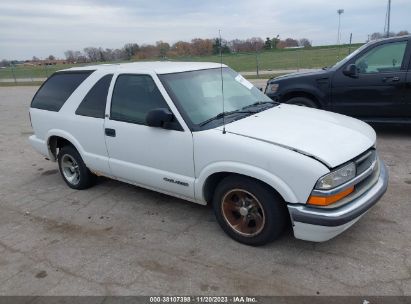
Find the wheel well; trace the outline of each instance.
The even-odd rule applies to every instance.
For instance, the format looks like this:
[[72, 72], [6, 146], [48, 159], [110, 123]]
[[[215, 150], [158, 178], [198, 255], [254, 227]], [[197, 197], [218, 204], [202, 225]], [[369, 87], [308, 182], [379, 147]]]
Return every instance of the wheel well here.
[[280, 102], [285, 102], [292, 98], [299, 97], [304, 97], [309, 99], [313, 101], [319, 107], [317, 108], [322, 108], [322, 106], [318, 99], [312, 94], [302, 91], [292, 91], [294, 92], [290, 92], [281, 97]]
[[58, 153], [58, 149], [60, 149], [65, 146], [69, 145], [74, 146], [71, 142], [64, 138], [59, 136], [52, 136], [49, 138], [48, 145], [48, 146], [52, 156], [53, 156], [55, 161], [57, 158]]
[[285, 201], [281, 195], [270, 185], [262, 181], [252, 177], [246, 175], [228, 172], [219, 172], [211, 175], [207, 178], [204, 184], [203, 189], [204, 197], [207, 203], [207, 204], [211, 203], [214, 193], [215, 190], [217, 186], [222, 180], [228, 176], [233, 175], [242, 176], [251, 179], [255, 180], [267, 187], [276, 194], [280, 198], [284, 201]]

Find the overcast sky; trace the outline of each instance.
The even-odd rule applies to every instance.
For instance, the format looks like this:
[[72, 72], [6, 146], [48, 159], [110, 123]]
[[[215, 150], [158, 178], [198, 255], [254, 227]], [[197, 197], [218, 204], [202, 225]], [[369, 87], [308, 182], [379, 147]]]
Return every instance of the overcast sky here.
[[[289, 37], [298, 38], [307, 37], [315, 45], [336, 44], [338, 20], [336, 10], [340, 8], [346, 9], [342, 19], [342, 42], [347, 42], [352, 31], [354, 42], [365, 42], [367, 35], [377, 31], [383, 31], [387, 0], [290, 0], [286, 1], [274, 0], [209, 0], [205, 1], [187, 0], [78, 0], [71, 1], [49, 0], [0, 0], [0, 59], [27, 59], [36, 56], [42, 58], [52, 54], [58, 57], [64, 57], [64, 51], [69, 49], [80, 50], [89, 46], [108, 48], [121, 48], [126, 42], [151, 43], [161, 40], [171, 43], [181, 40], [188, 41], [195, 37], [210, 38], [217, 36], [220, 27], [224, 39], [256, 37], [272, 37], [279, 34], [282, 39]], [[392, 0], [392, 9], [391, 30], [396, 31], [405, 29], [411, 31], [411, 0]]]

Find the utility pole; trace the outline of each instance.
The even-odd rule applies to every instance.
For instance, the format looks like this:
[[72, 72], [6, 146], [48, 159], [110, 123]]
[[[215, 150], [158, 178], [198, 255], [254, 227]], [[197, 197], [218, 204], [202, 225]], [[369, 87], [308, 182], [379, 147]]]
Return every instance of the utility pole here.
[[14, 69], [14, 65], [15, 64], [11, 63], [11, 69], [13, 77], [15, 83], [17, 83], [16, 77]]
[[352, 38], [352, 33], [350, 33], [349, 50], [348, 53], [349, 55], [351, 52]]
[[339, 9], [337, 10], [338, 16], [338, 25], [337, 42], [338, 53], [337, 56], [337, 61], [339, 60], [340, 54], [340, 49], [341, 31], [341, 14], [345, 13], [344, 12], [344, 9]]
[[338, 9], [337, 12], [339, 17], [338, 24], [337, 42], [337, 46], [338, 45], [340, 44], [341, 34], [341, 14], [345, 13], [344, 12], [344, 9]]
[[259, 77], [259, 60], [258, 55], [257, 44], [255, 45], [255, 49], [256, 65], [256, 75], [258, 79]]
[[391, 5], [391, 0], [388, 0], [387, 16], [387, 38], [389, 37], [390, 33], [390, 21]]

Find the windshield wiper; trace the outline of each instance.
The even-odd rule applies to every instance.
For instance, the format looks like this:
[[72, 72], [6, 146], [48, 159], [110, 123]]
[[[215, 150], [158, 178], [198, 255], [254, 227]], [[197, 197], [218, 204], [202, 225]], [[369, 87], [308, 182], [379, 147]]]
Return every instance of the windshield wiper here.
[[241, 110], [246, 109], [256, 106], [268, 104], [272, 104], [274, 107], [275, 103], [272, 101], [258, 101], [254, 103], [246, 106], [242, 108], [243, 109]]
[[198, 125], [201, 127], [215, 120], [221, 119], [221, 118], [233, 115], [234, 114], [254, 114], [258, 112], [254, 111], [248, 111], [236, 110], [234, 111], [222, 112], [213, 117], [209, 118]]

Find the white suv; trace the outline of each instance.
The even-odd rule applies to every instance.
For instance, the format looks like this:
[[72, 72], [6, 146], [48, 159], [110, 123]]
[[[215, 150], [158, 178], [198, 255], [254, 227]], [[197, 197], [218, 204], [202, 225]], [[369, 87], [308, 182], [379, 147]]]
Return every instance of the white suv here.
[[251, 245], [262, 245], [279, 237], [286, 226], [291, 223], [296, 238], [313, 241], [325, 241], [337, 235], [355, 223], [386, 191], [388, 180], [387, 170], [375, 151], [376, 135], [372, 128], [358, 120], [328, 112], [273, 102], [239, 74], [227, 67], [212, 63], [144, 62], [140, 63], [101, 65], [67, 69], [53, 74], [41, 87], [32, 100], [30, 113], [34, 134], [29, 139], [34, 148], [49, 159], [58, 162], [61, 174], [68, 186], [75, 189], [85, 189], [92, 185], [98, 174], [202, 204], [212, 204], [218, 221], [226, 233], [239, 242]]

